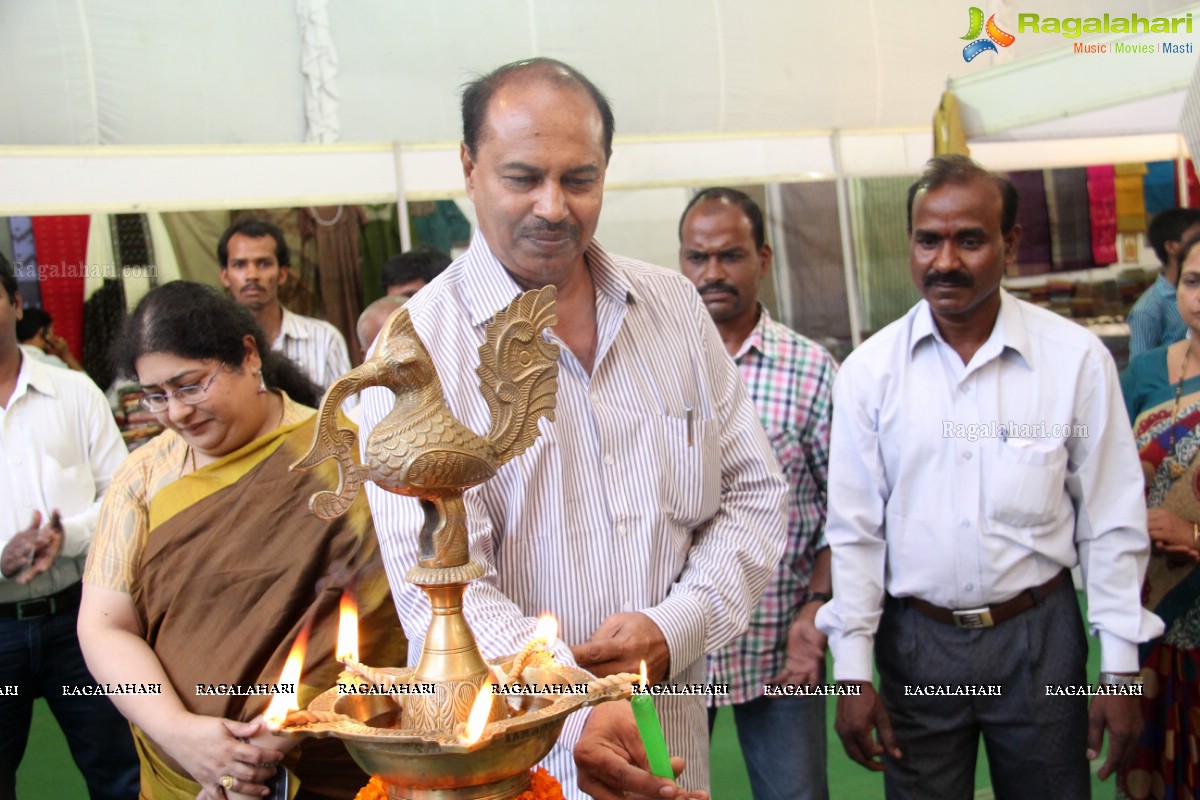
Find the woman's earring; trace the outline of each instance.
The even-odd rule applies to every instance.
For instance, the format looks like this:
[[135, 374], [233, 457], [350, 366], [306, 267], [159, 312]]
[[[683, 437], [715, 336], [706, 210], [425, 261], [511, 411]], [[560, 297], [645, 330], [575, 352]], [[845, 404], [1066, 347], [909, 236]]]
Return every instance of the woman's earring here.
[[260, 384], [258, 388], [258, 393], [266, 393], [268, 389], [265, 383], [262, 370], [261, 369], [257, 371], [260, 380]]

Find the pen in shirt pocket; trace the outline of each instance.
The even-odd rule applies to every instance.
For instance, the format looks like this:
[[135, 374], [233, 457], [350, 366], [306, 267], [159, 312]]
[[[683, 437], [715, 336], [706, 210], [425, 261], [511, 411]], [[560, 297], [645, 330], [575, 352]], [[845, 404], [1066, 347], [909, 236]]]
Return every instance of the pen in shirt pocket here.
[[694, 411], [692, 406], [687, 406], [685, 410], [686, 428], [686, 442], [688, 447], [692, 447], [694, 442], [693, 433]]

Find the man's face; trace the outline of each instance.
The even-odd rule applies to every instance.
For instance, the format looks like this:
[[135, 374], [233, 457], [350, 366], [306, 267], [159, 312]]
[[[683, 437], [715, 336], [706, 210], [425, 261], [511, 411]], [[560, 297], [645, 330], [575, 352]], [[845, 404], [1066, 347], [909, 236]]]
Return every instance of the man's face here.
[[726, 200], [703, 200], [688, 212], [681, 229], [680, 266], [682, 273], [693, 282], [714, 321], [721, 324], [757, 316], [757, 291], [769, 268], [772, 248], [765, 244], [760, 248], [755, 246], [752, 223], [740, 207]]
[[1183, 242], [1200, 233], [1200, 222], [1186, 228], [1181, 234], [1178, 240], [1169, 240], [1165, 242], [1165, 248], [1168, 254], [1169, 265], [1177, 265], [1177, 254]]
[[461, 155], [467, 192], [475, 206], [479, 226], [494, 255], [521, 285], [531, 288], [559, 282], [584, 266], [583, 255], [594, 234], [601, 208], [606, 165], [601, 117], [592, 99], [584, 91], [556, 85], [540, 79], [516, 77], [499, 88], [491, 97], [475, 159], [463, 145]]
[[999, 189], [991, 180], [977, 178], [965, 183], [950, 183], [931, 190], [922, 190], [914, 197], [910, 246], [910, 266], [914, 282], [930, 305], [935, 317], [968, 321], [979, 313], [991, 313], [999, 304], [998, 290], [1007, 265], [1014, 262], [1021, 229], [1016, 225], [1008, 235], [1001, 234], [1002, 199]]
[[0, 354], [7, 353], [18, 345], [16, 333], [17, 322], [22, 316], [22, 302], [20, 293], [10, 296], [5, 288], [0, 284]]
[[278, 287], [286, 282], [289, 268], [279, 266], [276, 256], [276, 241], [271, 235], [253, 238], [241, 234], [235, 234], [228, 240], [228, 260], [221, 270], [221, 282], [230, 292], [234, 300], [256, 313], [277, 302]]

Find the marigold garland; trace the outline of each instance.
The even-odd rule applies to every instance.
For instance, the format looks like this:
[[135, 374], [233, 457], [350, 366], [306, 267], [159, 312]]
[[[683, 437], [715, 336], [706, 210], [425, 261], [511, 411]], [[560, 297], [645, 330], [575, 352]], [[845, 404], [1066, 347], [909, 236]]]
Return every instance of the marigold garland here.
[[[514, 800], [565, 800], [560, 783], [542, 767], [536, 767], [532, 774], [530, 788], [518, 796]], [[378, 776], [372, 776], [367, 785], [359, 791], [353, 800], [388, 800], [386, 785]]]

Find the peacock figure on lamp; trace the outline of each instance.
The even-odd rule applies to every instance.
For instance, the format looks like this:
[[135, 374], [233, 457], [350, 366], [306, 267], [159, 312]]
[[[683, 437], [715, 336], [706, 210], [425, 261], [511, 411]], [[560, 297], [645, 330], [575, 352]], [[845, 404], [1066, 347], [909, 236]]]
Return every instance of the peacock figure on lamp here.
[[[431, 600], [432, 618], [419, 662], [410, 682], [437, 684], [435, 695], [410, 695], [403, 698], [402, 729], [450, 731], [465, 720], [489, 669], [460, 610], [467, 582], [483, 574], [481, 566], [469, 560], [464, 491], [493, 477], [500, 466], [524, 452], [538, 436], [538, 419], [554, 420], [558, 346], [543, 339], [542, 330], [555, 324], [554, 286], [521, 295], [489, 322], [477, 372], [492, 418], [490, 431], [482, 437], [456, 419], [447, 405], [439, 376], [404, 307], [389, 316], [371, 358], [333, 383], [323, 400], [312, 448], [292, 468], [310, 469], [330, 457], [338, 461], [340, 478], [336, 491], [319, 493], [310, 499], [310, 510], [326, 520], [345, 513], [366, 479], [393, 493], [419, 498], [426, 517], [419, 535], [418, 564], [409, 570], [406, 580], [422, 587]], [[384, 386], [396, 394], [393, 408], [367, 436], [364, 464], [356, 462], [356, 434], [337, 425], [337, 410], [347, 397], [370, 386]]]
[[[277, 694], [265, 717], [291, 736], [338, 736], [365, 771], [385, 782], [390, 800], [507, 800], [530, 787], [531, 770], [554, 746], [566, 717], [583, 706], [630, 697], [633, 675], [619, 674], [599, 678], [555, 659], [548, 646], [555, 638], [553, 617], [541, 621], [532, 641], [516, 654], [485, 662], [461, 609], [467, 584], [482, 574], [482, 567], [470, 561], [463, 492], [493, 477], [501, 465], [524, 452], [538, 436], [538, 420], [554, 418], [558, 347], [542, 338], [542, 330], [556, 323], [553, 286], [519, 296], [487, 324], [477, 371], [492, 420], [487, 435], [479, 435], [456, 419], [448, 408], [435, 366], [403, 307], [388, 319], [370, 359], [335, 382], [323, 399], [312, 447], [292, 468], [309, 469], [332, 457], [340, 465], [337, 491], [318, 493], [309, 500], [312, 512], [326, 519], [343, 513], [368, 479], [389, 491], [418, 498], [426, 515], [419, 536], [418, 559], [405, 578], [428, 594], [432, 613], [417, 666], [372, 668], [339, 651], [349, 681], [366, 681], [368, 689], [387, 687], [386, 697], [371, 691], [342, 694], [342, 681], [293, 714], [294, 698]], [[337, 425], [337, 409], [347, 396], [371, 386], [387, 387], [396, 395], [392, 409], [367, 436], [364, 464], [357, 463], [357, 433]], [[501, 700], [491, 689], [498, 683], [520, 688]], [[304, 659], [299, 640], [293, 648], [296, 673]], [[529, 688], [572, 688], [529, 696]]]

